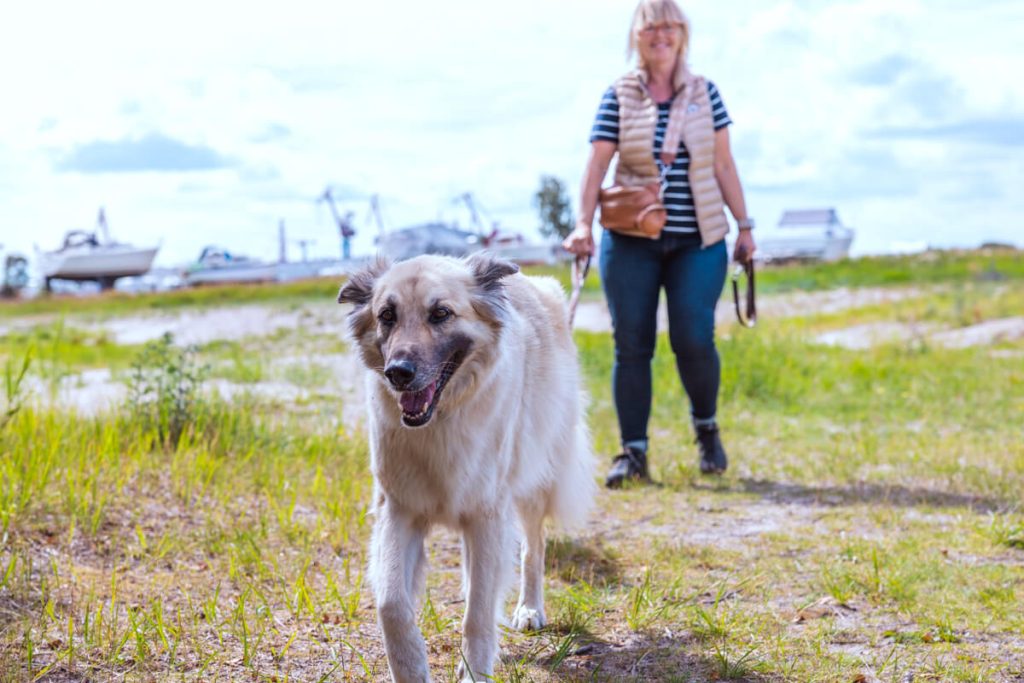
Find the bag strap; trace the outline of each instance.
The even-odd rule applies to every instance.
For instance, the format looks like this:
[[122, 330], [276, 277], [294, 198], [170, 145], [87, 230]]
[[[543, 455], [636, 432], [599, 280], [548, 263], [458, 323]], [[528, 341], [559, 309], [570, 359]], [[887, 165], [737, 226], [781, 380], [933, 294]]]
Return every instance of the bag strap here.
[[[734, 270], [731, 278], [735, 310], [738, 321], [745, 327], [750, 328], [755, 327], [757, 318], [755, 292], [755, 270], [753, 258], [748, 258], [742, 264], [738, 264]], [[746, 273], [747, 279], [746, 306], [745, 316], [741, 311], [738, 281], [742, 273]]]
[[681, 92], [673, 99], [665, 132], [660, 159], [665, 170], [671, 167], [676, 158], [683, 135], [687, 110], [696, 96], [695, 92], [700, 80], [696, 79], [690, 79]]

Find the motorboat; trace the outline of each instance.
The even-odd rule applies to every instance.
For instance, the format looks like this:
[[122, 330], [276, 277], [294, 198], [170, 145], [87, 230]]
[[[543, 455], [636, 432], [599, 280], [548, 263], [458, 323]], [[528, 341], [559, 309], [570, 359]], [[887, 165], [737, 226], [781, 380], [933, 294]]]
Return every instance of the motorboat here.
[[197, 261], [187, 268], [183, 277], [184, 283], [191, 286], [208, 284], [227, 283], [263, 282], [277, 281], [278, 277], [278, 263], [256, 260], [247, 256], [235, 254], [220, 246], [210, 245], [203, 248]]
[[[501, 229], [496, 221], [491, 220], [490, 228], [486, 226], [481, 208], [471, 193], [466, 192], [453, 199], [456, 203], [464, 203], [470, 213], [473, 230], [460, 228], [458, 222], [441, 220], [430, 221], [390, 231], [385, 230], [376, 194], [371, 199], [371, 213], [376, 219], [381, 234], [374, 241], [380, 253], [393, 260], [405, 260], [424, 254], [432, 254], [462, 257], [484, 250], [495, 255], [524, 265], [543, 264], [554, 264], [569, 257], [557, 241], [530, 242], [523, 234]], [[339, 212], [332, 207], [336, 220], [343, 231]], [[331, 195], [328, 190], [324, 195], [329, 200]]]
[[557, 241], [532, 242], [520, 233], [514, 233], [500, 232], [496, 229], [484, 240], [485, 250], [501, 258], [512, 261], [521, 265], [554, 265], [560, 260], [567, 260], [570, 256]]
[[482, 248], [482, 241], [477, 233], [463, 230], [441, 222], [430, 222], [388, 232], [377, 239], [377, 246], [383, 254], [394, 260], [404, 260], [423, 254], [436, 254], [454, 256], [465, 256]]
[[755, 257], [760, 260], [771, 261], [804, 260], [836, 261], [847, 257], [855, 234], [853, 229], [843, 226], [834, 208], [817, 209], [785, 210], [775, 230], [756, 231], [755, 237], [757, 246]]
[[[138, 247], [110, 239], [104, 211], [100, 208], [97, 231], [73, 230], [66, 233], [61, 247], [53, 251], [37, 251], [39, 267], [48, 291], [51, 281], [58, 279], [78, 282], [95, 281], [104, 289], [110, 289], [118, 278], [141, 275], [149, 271], [159, 247]], [[98, 238], [101, 232], [104, 239]]]

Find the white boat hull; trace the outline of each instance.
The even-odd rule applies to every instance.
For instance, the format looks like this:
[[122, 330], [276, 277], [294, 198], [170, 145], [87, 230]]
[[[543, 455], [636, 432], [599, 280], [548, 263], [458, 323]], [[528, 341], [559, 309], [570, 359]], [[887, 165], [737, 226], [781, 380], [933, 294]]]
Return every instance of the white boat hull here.
[[45, 252], [40, 255], [40, 268], [44, 277], [49, 279], [84, 280], [96, 280], [140, 275], [149, 271], [159, 248], [142, 248], [103, 247], [95, 249], [72, 250], [61, 252]]
[[196, 285], [226, 283], [246, 283], [275, 281], [278, 279], [277, 264], [260, 264], [256, 265], [246, 265], [235, 267], [203, 268], [186, 273], [184, 278], [185, 284], [192, 286]]
[[558, 259], [559, 246], [548, 244], [527, 244], [514, 244], [489, 247], [485, 250], [498, 257], [525, 265], [541, 264], [550, 265], [557, 263]]

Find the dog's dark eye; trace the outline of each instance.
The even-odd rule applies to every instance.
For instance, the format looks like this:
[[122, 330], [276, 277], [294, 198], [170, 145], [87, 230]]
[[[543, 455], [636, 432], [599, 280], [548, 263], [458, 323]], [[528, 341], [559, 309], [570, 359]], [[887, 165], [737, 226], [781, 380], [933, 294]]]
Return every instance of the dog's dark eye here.
[[396, 318], [394, 310], [389, 308], [384, 308], [378, 315], [378, 319], [381, 323], [386, 324], [392, 324], [395, 322]]
[[444, 307], [438, 307], [431, 311], [429, 319], [431, 323], [440, 323], [446, 321], [452, 316], [452, 312], [448, 309]]

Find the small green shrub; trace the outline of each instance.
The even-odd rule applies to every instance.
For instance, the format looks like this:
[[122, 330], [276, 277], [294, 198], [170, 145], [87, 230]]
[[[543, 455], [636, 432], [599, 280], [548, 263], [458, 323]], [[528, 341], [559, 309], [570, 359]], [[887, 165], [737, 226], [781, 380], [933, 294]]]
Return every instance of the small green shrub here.
[[196, 423], [204, 407], [201, 387], [209, 371], [207, 367], [198, 363], [196, 346], [175, 347], [172, 334], [166, 333], [160, 339], [147, 343], [133, 363], [128, 382], [129, 387], [128, 408], [147, 428], [156, 430], [160, 441], [169, 449], [176, 449], [187, 427]]

